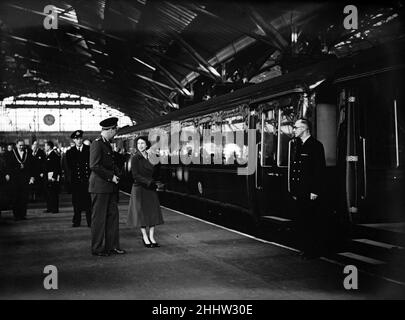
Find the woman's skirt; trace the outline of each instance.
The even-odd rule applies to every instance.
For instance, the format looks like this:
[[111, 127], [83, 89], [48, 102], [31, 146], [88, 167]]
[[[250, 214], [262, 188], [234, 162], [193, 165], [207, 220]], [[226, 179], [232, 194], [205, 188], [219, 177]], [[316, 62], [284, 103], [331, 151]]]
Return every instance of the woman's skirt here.
[[162, 216], [159, 200], [156, 191], [149, 190], [141, 186], [132, 186], [130, 199], [128, 213], [127, 225], [135, 227], [145, 227], [157, 225], [164, 223]]

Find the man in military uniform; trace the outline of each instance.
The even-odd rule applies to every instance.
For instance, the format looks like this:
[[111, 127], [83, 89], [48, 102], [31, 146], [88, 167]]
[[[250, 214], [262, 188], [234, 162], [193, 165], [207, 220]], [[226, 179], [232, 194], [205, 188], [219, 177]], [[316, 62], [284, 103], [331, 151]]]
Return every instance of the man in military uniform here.
[[319, 238], [322, 233], [321, 227], [322, 215], [321, 211], [322, 191], [324, 187], [323, 179], [325, 172], [325, 156], [323, 144], [311, 136], [311, 123], [305, 119], [300, 119], [295, 122], [293, 129], [295, 138], [292, 149], [290, 168], [290, 191], [297, 205], [297, 225], [303, 251], [302, 254], [304, 258], [313, 258], [320, 255], [321, 249], [319, 245], [323, 240]]
[[[124, 254], [126, 250], [121, 250], [119, 244], [119, 228], [118, 195], [118, 185], [120, 172], [115, 162], [110, 140], [116, 135], [118, 118], [112, 117], [99, 122], [102, 128], [101, 135], [90, 145], [90, 167], [91, 171], [89, 183], [89, 192], [91, 193], [92, 209], [92, 219], [91, 228], [92, 238], [91, 249], [93, 255], [102, 256], [107, 256], [111, 254]], [[105, 243], [103, 248], [104, 237]]]
[[90, 169], [89, 162], [90, 164], [90, 147], [83, 144], [83, 130], [77, 130], [70, 135], [73, 140], [75, 145], [70, 148], [66, 153], [66, 163], [70, 177], [70, 183], [72, 195], [72, 201], [74, 210], [73, 223], [72, 227], [79, 227], [81, 223], [81, 212], [85, 211], [86, 215], [87, 225], [89, 228], [91, 225], [91, 199], [88, 190], [89, 185]]
[[16, 147], [12, 149], [13, 150], [6, 155], [6, 166], [5, 179], [10, 185], [14, 218], [17, 221], [26, 219], [27, 206], [29, 194], [29, 185], [32, 185], [35, 181], [33, 173], [33, 159], [31, 153], [26, 149], [24, 140], [20, 139], [16, 141]]

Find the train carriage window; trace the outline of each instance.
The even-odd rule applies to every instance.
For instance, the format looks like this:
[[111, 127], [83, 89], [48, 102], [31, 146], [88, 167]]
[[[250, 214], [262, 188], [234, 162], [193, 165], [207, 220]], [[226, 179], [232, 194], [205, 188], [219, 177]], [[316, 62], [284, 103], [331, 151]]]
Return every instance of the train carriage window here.
[[223, 153], [223, 164], [235, 164], [235, 161], [238, 159], [243, 162], [246, 160], [246, 154], [245, 141], [242, 145], [237, 137], [245, 139], [246, 124], [243, 115], [235, 115], [224, 118], [222, 124], [223, 146], [222, 155]]
[[[260, 162], [263, 167], [270, 166], [276, 166], [283, 167], [288, 165], [288, 146], [292, 136], [292, 128], [294, 121], [297, 117], [297, 108], [292, 105], [285, 106], [281, 109], [279, 104], [274, 101], [263, 106], [264, 108], [261, 119], [260, 131], [262, 144], [261, 143]], [[266, 108], [271, 107], [271, 110], [266, 110]]]
[[293, 106], [290, 106], [279, 110], [278, 144], [277, 153], [277, 166], [282, 167], [288, 167], [288, 154], [289, 142], [293, 136], [293, 129], [294, 121], [297, 117], [296, 116], [295, 110]]
[[170, 126], [161, 126], [153, 128], [149, 131], [149, 137], [151, 144], [150, 151], [158, 158], [154, 160], [162, 164], [168, 164], [170, 153]]
[[200, 137], [198, 128], [193, 123], [189, 122], [183, 122], [180, 134], [179, 152], [182, 164], [190, 164], [187, 162], [191, 161], [195, 164], [200, 163]]
[[276, 164], [277, 132], [277, 118], [275, 114], [276, 110], [270, 110], [263, 113], [262, 118], [262, 139], [261, 162], [261, 166], [272, 166]]

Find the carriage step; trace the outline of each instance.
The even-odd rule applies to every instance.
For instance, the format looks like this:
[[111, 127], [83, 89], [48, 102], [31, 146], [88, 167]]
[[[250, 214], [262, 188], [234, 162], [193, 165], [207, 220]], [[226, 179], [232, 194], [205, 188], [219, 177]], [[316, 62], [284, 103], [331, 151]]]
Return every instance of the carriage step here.
[[350, 252], [341, 252], [336, 255], [343, 257], [350, 259], [350, 260], [358, 262], [363, 263], [370, 265], [382, 265], [386, 264], [386, 262], [368, 257], [358, 254]]
[[397, 245], [389, 244], [384, 242], [376, 241], [368, 239], [353, 239], [352, 241], [373, 246], [378, 247], [385, 249], [398, 249], [402, 250], [404, 248], [402, 247]]
[[293, 220], [285, 218], [276, 216], [262, 216], [261, 219], [266, 221], [275, 223], [280, 224], [291, 224]]

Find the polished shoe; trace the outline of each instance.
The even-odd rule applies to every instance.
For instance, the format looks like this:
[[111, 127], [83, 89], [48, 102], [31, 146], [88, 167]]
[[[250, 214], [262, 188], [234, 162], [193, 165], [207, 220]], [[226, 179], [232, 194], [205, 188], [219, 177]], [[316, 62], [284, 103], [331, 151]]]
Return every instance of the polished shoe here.
[[48, 210], [44, 210], [43, 213], [50, 213], [52, 211]]
[[156, 242], [155, 243], [151, 242], [151, 246], [152, 248], [159, 247], [161, 246]]
[[122, 249], [115, 248], [115, 249], [110, 250], [109, 253], [112, 254], [126, 254], [126, 251]]
[[144, 241], [143, 237], [142, 240], [145, 247], [150, 248], [152, 248], [152, 244], [148, 244]]
[[102, 251], [104, 252], [92, 252], [92, 255], [97, 256], [101, 256], [105, 257], [110, 255], [109, 253]]
[[80, 227], [80, 224], [74, 224], [71, 226], [75, 228], [76, 227]]

